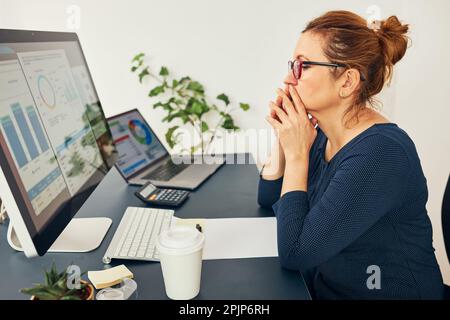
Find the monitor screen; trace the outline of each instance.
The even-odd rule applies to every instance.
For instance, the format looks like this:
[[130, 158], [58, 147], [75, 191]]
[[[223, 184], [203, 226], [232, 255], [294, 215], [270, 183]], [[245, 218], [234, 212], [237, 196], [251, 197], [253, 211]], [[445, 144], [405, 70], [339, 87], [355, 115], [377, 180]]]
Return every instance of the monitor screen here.
[[77, 211], [114, 163], [116, 154], [115, 147], [76, 34], [16, 31], [0, 30], [0, 161], [2, 168], [32, 237], [41, 234], [56, 218], [60, 227], [51, 229], [56, 234]]
[[118, 158], [116, 164], [117, 167], [124, 177], [128, 178], [154, 163], [157, 160], [168, 154], [168, 152], [158, 139], [138, 110], [133, 110], [108, 119], [109, 126], [118, 152]]

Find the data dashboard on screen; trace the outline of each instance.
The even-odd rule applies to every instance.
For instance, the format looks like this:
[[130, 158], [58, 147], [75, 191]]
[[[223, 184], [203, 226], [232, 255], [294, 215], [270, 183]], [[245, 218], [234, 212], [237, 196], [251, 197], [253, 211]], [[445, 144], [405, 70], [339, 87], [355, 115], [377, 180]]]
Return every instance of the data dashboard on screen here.
[[78, 42], [74, 41], [42, 42], [0, 43], [0, 143], [8, 161], [14, 167], [19, 188], [24, 194], [35, 227], [37, 231], [45, 225], [58, 210], [68, 204], [79, 195], [98, 183], [112, 164], [112, 159], [115, 149], [102, 109]]

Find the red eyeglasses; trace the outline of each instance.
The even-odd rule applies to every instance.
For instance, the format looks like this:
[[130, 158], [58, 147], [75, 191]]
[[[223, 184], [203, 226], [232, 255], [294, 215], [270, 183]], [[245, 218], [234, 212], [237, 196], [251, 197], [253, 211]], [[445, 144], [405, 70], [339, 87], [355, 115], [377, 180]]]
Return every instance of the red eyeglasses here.
[[288, 65], [289, 71], [292, 71], [295, 78], [298, 80], [301, 78], [302, 72], [305, 67], [305, 69], [309, 66], [314, 65], [321, 66], [338, 68], [340, 67], [344, 68], [348, 66], [343, 64], [335, 63], [317, 62], [309, 61], [293, 60], [295, 61], [288, 61]]

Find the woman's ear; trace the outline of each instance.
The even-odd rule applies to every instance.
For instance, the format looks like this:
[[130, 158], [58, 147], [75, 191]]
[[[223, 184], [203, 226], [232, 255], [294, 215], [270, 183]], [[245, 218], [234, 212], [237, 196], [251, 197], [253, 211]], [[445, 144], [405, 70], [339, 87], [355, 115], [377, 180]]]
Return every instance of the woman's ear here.
[[354, 92], [358, 89], [360, 82], [360, 74], [358, 70], [354, 69], [348, 69], [341, 75], [341, 79], [339, 82], [339, 96], [344, 99], [345, 98], [352, 96]]

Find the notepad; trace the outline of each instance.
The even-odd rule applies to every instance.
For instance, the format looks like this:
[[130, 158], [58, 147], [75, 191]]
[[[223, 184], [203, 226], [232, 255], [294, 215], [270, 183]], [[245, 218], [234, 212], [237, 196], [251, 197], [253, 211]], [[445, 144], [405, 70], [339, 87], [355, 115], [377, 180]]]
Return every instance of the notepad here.
[[250, 218], [196, 219], [182, 219], [174, 217], [175, 225], [192, 225], [201, 224], [205, 237], [205, 245], [203, 251], [203, 260], [228, 259], [247, 258], [270, 257], [277, 257], [278, 255], [276, 218], [272, 217]]
[[115, 267], [99, 271], [88, 271], [88, 277], [89, 279], [96, 289], [101, 289], [113, 286], [120, 283], [124, 278], [128, 278], [132, 279], [133, 275], [131, 271], [124, 265], [120, 265]]

